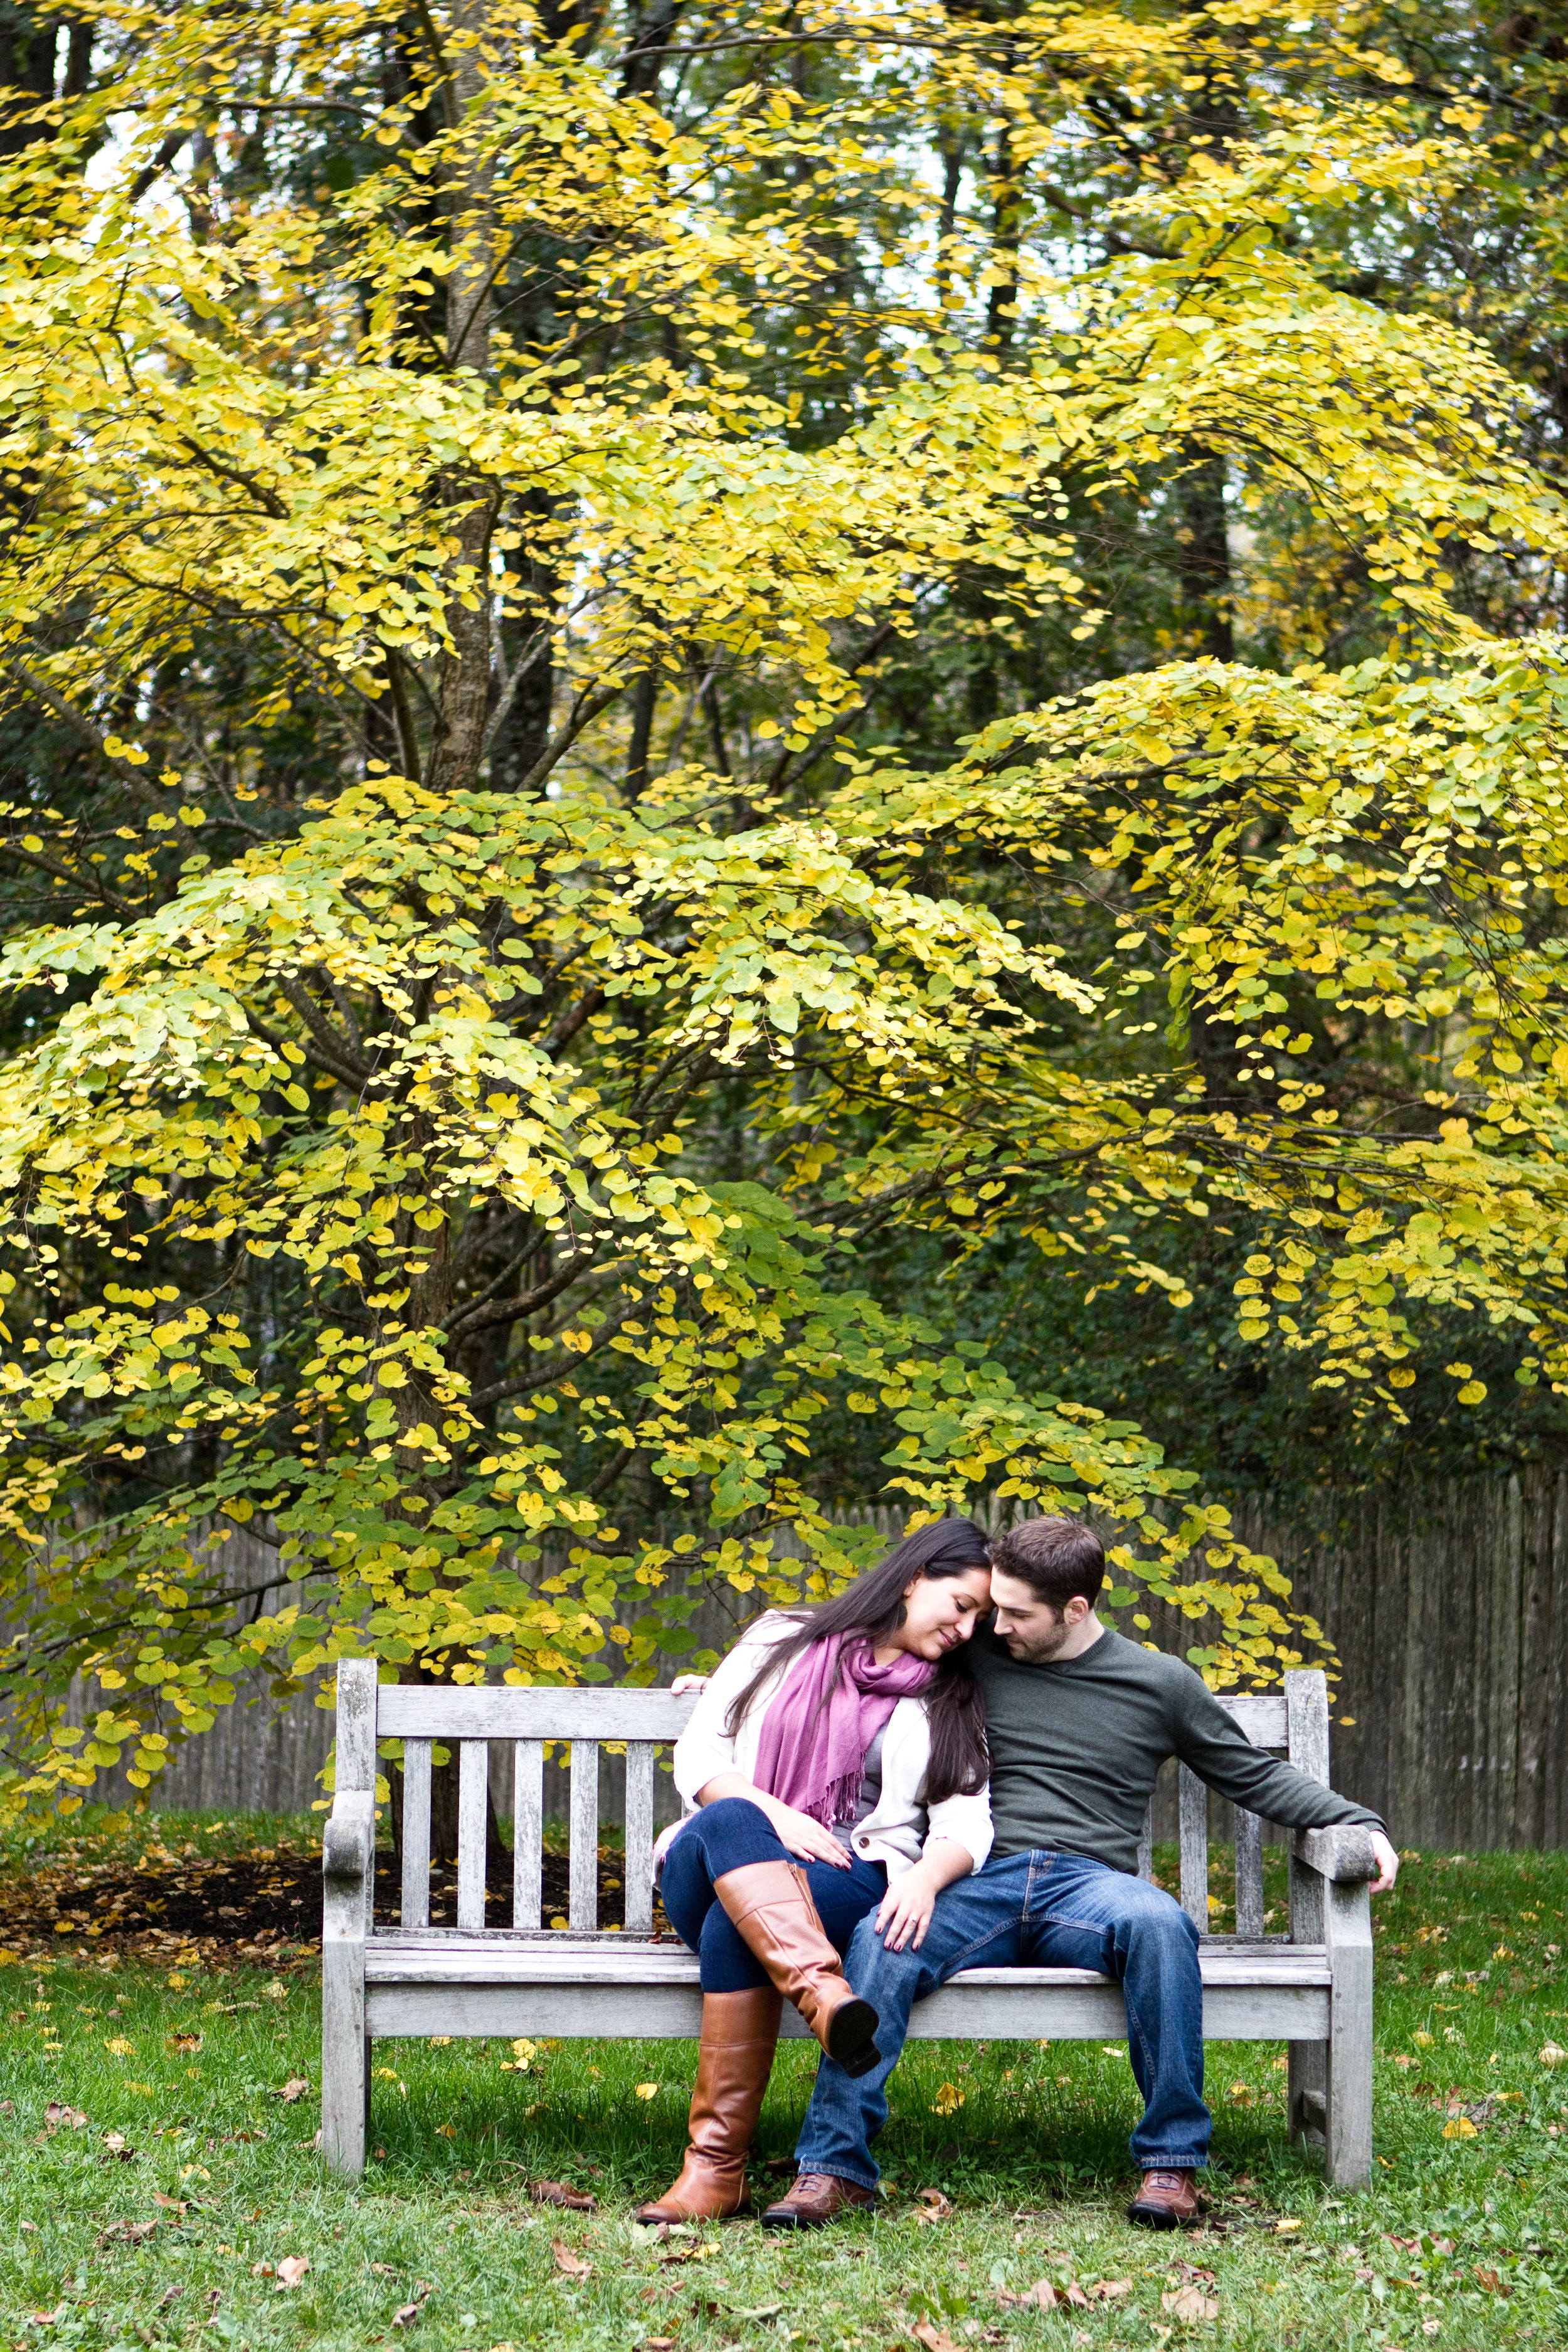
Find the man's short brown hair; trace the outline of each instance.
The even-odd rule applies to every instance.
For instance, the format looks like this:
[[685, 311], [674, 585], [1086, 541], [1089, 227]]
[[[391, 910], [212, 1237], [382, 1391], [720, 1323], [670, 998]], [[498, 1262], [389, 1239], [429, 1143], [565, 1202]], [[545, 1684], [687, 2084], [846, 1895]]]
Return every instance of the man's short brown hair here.
[[1091, 1528], [1064, 1517], [1043, 1517], [1024, 1520], [991, 1544], [993, 1570], [1026, 1583], [1037, 1598], [1060, 1614], [1070, 1599], [1080, 1596], [1092, 1605], [1102, 1588], [1105, 1571], [1104, 1547]]

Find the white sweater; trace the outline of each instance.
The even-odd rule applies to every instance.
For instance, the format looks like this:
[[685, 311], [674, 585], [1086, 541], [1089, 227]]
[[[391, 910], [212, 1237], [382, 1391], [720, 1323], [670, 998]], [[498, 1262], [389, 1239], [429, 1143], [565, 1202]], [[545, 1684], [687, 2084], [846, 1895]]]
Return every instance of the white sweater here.
[[[929, 1839], [950, 1838], [967, 1849], [977, 1870], [985, 1860], [993, 1844], [988, 1783], [973, 1794], [956, 1794], [927, 1808], [924, 1792], [930, 1755], [929, 1724], [922, 1702], [908, 1697], [899, 1700], [887, 1724], [881, 1752], [881, 1794], [876, 1808], [851, 1833], [855, 1855], [885, 1864], [890, 1883], [912, 1867]], [[796, 1630], [793, 1621], [770, 1612], [749, 1628], [707, 1681], [672, 1756], [675, 1783], [688, 1807], [695, 1806], [698, 1790], [721, 1773], [739, 1773], [753, 1780], [763, 1719], [783, 1677], [776, 1675], [764, 1683], [731, 1740], [723, 1728], [731, 1703], [755, 1673], [762, 1654]]]

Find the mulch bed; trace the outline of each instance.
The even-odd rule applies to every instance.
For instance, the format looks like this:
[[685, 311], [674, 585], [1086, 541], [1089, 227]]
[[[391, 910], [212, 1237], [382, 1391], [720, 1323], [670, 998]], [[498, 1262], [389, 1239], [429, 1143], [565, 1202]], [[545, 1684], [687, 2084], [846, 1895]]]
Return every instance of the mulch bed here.
[[[159, 1967], [214, 1969], [264, 1966], [283, 1974], [304, 1967], [319, 1955], [321, 1931], [321, 1885], [319, 1849], [281, 1845], [224, 1855], [128, 1843], [121, 1849], [94, 1848], [41, 1860], [0, 1890], [0, 1953], [22, 1959], [45, 1956], [131, 1959]], [[624, 1925], [625, 1903], [620, 1857], [608, 1848], [599, 1853], [599, 1925], [604, 1928]], [[545, 1854], [541, 1916], [547, 1927], [567, 1915], [569, 1874], [566, 1855]], [[378, 1861], [375, 1911], [378, 1925], [395, 1925], [402, 1894], [390, 1855]], [[431, 1925], [455, 1925], [456, 1869], [432, 1869]], [[510, 1925], [510, 1876], [487, 1908], [492, 1925]]]

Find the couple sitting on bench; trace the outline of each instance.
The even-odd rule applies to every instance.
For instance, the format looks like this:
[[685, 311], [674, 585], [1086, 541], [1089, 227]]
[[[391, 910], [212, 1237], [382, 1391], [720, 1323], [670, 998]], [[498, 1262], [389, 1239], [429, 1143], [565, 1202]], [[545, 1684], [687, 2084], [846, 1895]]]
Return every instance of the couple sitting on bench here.
[[887, 2117], [886, 2084], [902, 2049], [912, 2003], [964, 1967], [1032, 1965], [1090, 1968], [1122, 1983], [1131, 2064], [1145, 2107], [1130, 2146], [1142, 2179], [1129, 2219], [1159, 2230], [1193, 2221], [1212, 2124], [1203, 2096], [1202, 1990], [1196, 1928], [1173, 1897], [1136, 1876], [1138, 1835], [1160, 1766], [1173, 1755], [1233, 1801], [1293, 1829], [1356, 1822], [1370, 1831], [1382, 1891], [1394, 1885], [1398, 1861], [1379, 1818], [1252, 1746], [1188, 1664], [1125, 1639], [1095, 1615], [1105, 1560], [1094, 1532], [1069, 1519], [1028, 1520], [993, 1543], [965, 1518], [930, 1525], [833, 1601], [759, 1619], [710, 1678], [675, 1751], [675, 1781], [692, 1811], [659, 1843], [667, 1916], [700, 1958], [701, 2035], [686, 2161], [672, 2188], [638, 2214], [644, 2223], [720, 2218], [738, 2211], [785, 1998], [794, 2001], [825, 2053], [797, 2147], [795, 2186], [762, 2216], [769, 2227], [812, 2227], [873, 2202], [879, 2171], [869, 2151]]

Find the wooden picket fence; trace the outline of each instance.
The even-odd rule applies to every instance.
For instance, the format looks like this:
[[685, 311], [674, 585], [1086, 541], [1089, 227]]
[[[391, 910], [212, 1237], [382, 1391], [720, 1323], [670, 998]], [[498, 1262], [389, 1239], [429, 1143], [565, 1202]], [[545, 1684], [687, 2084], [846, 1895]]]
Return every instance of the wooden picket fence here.
[[[1332, 1731], [1334, 1784], [1385, 1815], [1399, 1843], [1452, 1849], [1568, 1845], [1568, 1475], [1532, 1467], [1505, 1479], [1474, 1479], [1378, 1494], [1323, 1491], [1312, 1497], [1230, 1496], [1237, 1531], [1255, 1549], [1276, 1557], [1293, 1580], [1298, 1604], [1316, 1616], [1336, 1643], [1342, 1667]], [[306, 1693], [281, 1706], [265, 1697], [227, 1711], [212, 1731], [190, 1743], [154, 1789], [156, 1805], [301, 1811], [318, 1795], [333, 1721]], [[729, 1591], [703, 1598], [691, 1622], [697, 1646], [725, 1647], [753, 1604]], [[1179, 1615], [1155, 1608], [1152, 1639], [1180, 1654], [1201, 1632]], [[897, 1540], [903, 1514], [880, 1507], [846, 1512]], [[552, 1765], [545, 1787], [546, 1812], [565, 1816], [567, 1776]], [[1156, 1834], [1174, 1835], [1174, 1785], [1156, 1804]], [[606, 1811], [618, 1802], [618, 1759], [603, 1758]], [[100, 1793], [120, 1802], [127, 1792], [107, 1773]], [[660, 1818], [676, 1808], [667, 1778], [660, 1780]], [[1226, 1835], [1226, 1811], [1216, 1805], [1213, 1833]]]

